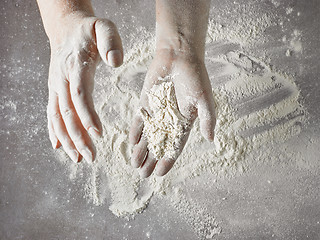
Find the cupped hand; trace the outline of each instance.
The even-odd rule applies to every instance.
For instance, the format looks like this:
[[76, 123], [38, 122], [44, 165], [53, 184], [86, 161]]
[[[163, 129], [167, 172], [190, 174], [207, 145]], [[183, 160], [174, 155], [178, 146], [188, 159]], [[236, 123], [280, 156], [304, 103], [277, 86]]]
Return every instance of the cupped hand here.
[[101, 59], [108, 65], [114, 67], [121, 66], [123, 59], [123, 53], [121, 40], [116, 27], [111, 21], [88, 16], [74, 14], [69, 16], [64, 17], [63, 22], [55, 29], [54, 34], [50, 39], [51, 55], [48, 84], [49, 90], [49, 98], [47, 110], [49, 135], [53, 148], [57, 148], [62, 145], [64, 150], [74, 162], [79, 162], [83, 156], [89, 163], [93, 161], [95, 156], [95, 152], [91, 137], [99, 137], [102, 132], [102, 126], [94, 107], [92, 96], [94, 81], [95, 70], [97, 65]]
[[149, 68], [146, 77], [141, 95], [140, 102], [141, 107], [152, 116], [152, 110], [149, 105], [147, 93], [155, 84], [159, 84], [160, 80], [166, 78], [173, 82], [178, 107], [181, 114], [187, 119], [189, 128], [187, 128], [185, 133], [181, 136], [179, 148], [176, 151], [175, 157], [168, 158], [165, 154], [162, 159], [156, 159], [148, 147], [148, 140], [142, 136], [144, 125], [143, 119], [141, 115], [137, 114], [134, 119], [130, 130], [129, 139], [130, 143], [134, 145], [131, 160], [131, 165], [139, 169], [141, 177], [149, 177], [155, 169], [157, 175], [162, 176], [166, 174], [172, 167], [177, 157], [181, 152], [188, 138], [194, 120], [199, 116], [200, 124], [200, 129], [203, 136], [209, 141], [213, 141], [214, 136], [215, 118], [214, 101], [210, 81], [203, 61], [190, 54], [183, 52], [176, 52], [166, 49], [158, 51]]

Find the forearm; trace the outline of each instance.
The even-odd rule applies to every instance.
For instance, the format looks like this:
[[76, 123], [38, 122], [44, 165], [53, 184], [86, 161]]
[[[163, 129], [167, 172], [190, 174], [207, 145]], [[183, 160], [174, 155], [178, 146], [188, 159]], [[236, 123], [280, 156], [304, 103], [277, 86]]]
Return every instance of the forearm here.
[[84, 16], [94, 16], [94, 14], [90, 0], [37, 0], [44, 26], [46, 32], [49, 38], [49, 39], [53, 37], [61, 27], [65, 24], [63, 20], [66, 16], [73, 14], [78, 14]]
[[156, 0], [156, 19], [157, 23], [156, 30], [157, 43], [156, 46], [157, 50], [167, 49], [169, 50], [195, 53], [197, 58], [203, 59], [204, 55], [205, 40], [209, 13], [210, 0]]

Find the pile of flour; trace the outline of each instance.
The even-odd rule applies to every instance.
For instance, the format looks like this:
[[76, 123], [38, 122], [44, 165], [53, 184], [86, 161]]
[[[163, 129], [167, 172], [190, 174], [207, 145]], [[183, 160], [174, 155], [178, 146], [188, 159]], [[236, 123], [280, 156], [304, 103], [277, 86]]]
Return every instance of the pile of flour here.
[[[98, 68], [96, 77], [95, 106], [103, 124], [103, 137], [95, 142], [97, 156], [93, 165], [89, 166], [85, 163], [75, 164], [65, 160], [70, 169], [70, 179], [86, 178], [85, 197], [96, 205], [104, 205], [108, 198], [108, 207], [116, 216], [129, 217], [142, 212], [147, 206], [152, 197], [160, 198], [177, 211], [181, 218], [190, 224], [201, 239], [212, 238], [221, 231], [214, 217], [200, 205], [189, 200], [181, 186], [186, 179], [193, 179], [205, 174], [210, 174], [218, 178], [232, 177], [249, 169], [251, 154], [255, 153], [255, 161], [264, 161], [266, 153], [272, 151], [274, 143], [281, 143], [300, 133], [301, 127], [306, 121], [306, 112], [300, 102], [300, 94], [292, 76], [278, 72], [262, 61], [243, 51], [243, 47], [249, 44], [253, 46], [257, 42], [265, 41], [262, 35], [263, 31], [274, 24], [274, 16], [270, 14], [259, 15], [257, 11], [248, 11], [248, 13], [237, 17], [238, 21], [227, 25], [222, 22], [223, 14], [210, 21], [207, 40], [206, 64], [213, 88], [217, 117], [214, 143], [209, 143], [200, 135], [199, 120], [195, 121], [187, 143], [171, 171], [163, 178], [153, 175], [145, 180], [141, 179], [138, 172], [130, 166], [131, 147], [128, 143], [128, 129], [139, 105], [139, 98], [147, 68], [152, 58], [154, 50], [154, 36], [146, 31], [140, 31], [141, 41], [137, 41], [127, 53], [123, 66], [110, 72], [104, 66]], [[171, 119], [176, 126], [169, 130], [166, 123], [161, 127], [161, 131], [177, 132], [166, 140], [156, 137], [150, 148], [160, 159], [166, 150], [174, 152], [176, 144], [174, 139], [182, 135], [185, 121], [177, 111], [161, 110], [162, 104], [156, 102], [165, 99], [164, 105], [177, 109], [173, 94], [172, 84], [166, 81], [150, 90], [149, 101], [159, 110], [156, 114], [159, 119]], [[144, 112], [147, 139], [158, 130], [153, 127], [161, 124]], [[165, 145], [157, 145], [163, 141]], [[168, 116], [165, 112], [171, 112]], [[248, 8], [241, 11], [246, 12]]]
[[159, 79], [161, 83], [155, 85], [147, 92], [148, 100], [148, 106], [152, 113], [150, 115], [145, 109], [141, 109], [141, 114], [144, 122], [143, 137], [145, 137], [148, 142], [148, 149], [152, 152], [154, 157], [158, 160], [160, 160], [164, 157], [167, 159], [175, 159], [178, 155], [182, 138], [183, 138], [188, 127], [188, 121], [179, 111], [173, 83], [169, 81], [171, 77], [169, 76], [164, 79]]

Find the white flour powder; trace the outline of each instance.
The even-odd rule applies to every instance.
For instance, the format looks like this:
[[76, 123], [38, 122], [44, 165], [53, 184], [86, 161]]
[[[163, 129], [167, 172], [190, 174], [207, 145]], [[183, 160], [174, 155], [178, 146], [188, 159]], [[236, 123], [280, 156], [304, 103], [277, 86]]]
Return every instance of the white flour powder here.
[[148, 139], [148, 147], [156, 159], [160, 160], [164, 157], [168, 159], [176, 158], [181, 144], [181, 140], [185, 133], [188, 126], [187, 119], [179, 112], [173, 82], [169, 82], [170, 76], [165, 79], [161, 79], [159, 84], [155, 85], [147, 92], [149, 109], [153, 112], [151, 116], [145, 109], [141, 109], [141, 114], [144, 121], [144, 126], [143, 135]]
[[[141, 179], [136, 170], [131, 167], [130, 162], [131, 148], [128, 144], [128, 130], [134, 115], [139, 106], [139, 97], [144, 77], [153, 54], [154, 40], [150, 33], [141, 34], [141, 41], [128, 51], [123, 66], [108, 73], [101, 68], [97, 70], [96, 101], [96, 108], [103, 124], [103, 138], [95, 142], [97, 156], [94, 165], [86, 167], [85, 163], [73, 164], [69, 160], [72, 178], [87, 176], [86, 193], [87, 198], [97, 205], [103, 205], [111, 192], [111, 202], [110, 209], [116, 216], [132, 216], [143, 211], [153, 196], [166, 200], [194, 229], [201, 238], [212, 238], [221, 231], [213, 216], [207, 211], [189, 200], [180, 186], [187, 179], [192, 179], [205, 173], [213, 174], [217, 177], [231, 177], [249, 168], [250, 161], [249, 155], [255, 153], [261, 156], [254, 161], [263, 161], [264, 155], [259, 151], [262, 147], [272, 149], [275, 142], [282, 142], [300, 133], [300, 127], [306, 120], [306, 114], [299, 101], [299, 92], [293, 78], [285, 74], [278, 73], [263, 62], [244, 52], [241, 47], [256, 40], [263, 41], [260, 34], [272, 23], [268, 15], [263, 15], [258, 19], [246, 16], [228, 27], [214, 21], [210, 21], [207, 43], [207, 67], [212, 84], [217, 116], [214, 144], [206, 142], [200, 134], [199, 121], [195, 122], [186, 146], [170, 172], [162, 178], [153, 175], [145, 180]], [[158, 139], [150, 147], [159, 158], [163, 156], [163, 150], [167, 148], [175, 150], [174, 138], [182, 132], [184, 120], [175, 110], [170, 115], [178, 125], [179, 130], [173, 138], [167, 140], [170, 144], [157, 148], [157, 144], [164, 139]], [[176, 109], [172, 97], [172, 86], [168, 83], [164, 83], [163, 91], [156, 87], [149, 92], [149, 101], [155, 104], [155, 109], [160, 107], [155, 98], [159, 94], [166, 99], [169, 95], [171, 100], [165, 103]], [[144, 113], [147, 137], [157, 130], [152, 128], [154, 119]], [[168, 119], [164, 114], [160, 111], [161, 119]]]

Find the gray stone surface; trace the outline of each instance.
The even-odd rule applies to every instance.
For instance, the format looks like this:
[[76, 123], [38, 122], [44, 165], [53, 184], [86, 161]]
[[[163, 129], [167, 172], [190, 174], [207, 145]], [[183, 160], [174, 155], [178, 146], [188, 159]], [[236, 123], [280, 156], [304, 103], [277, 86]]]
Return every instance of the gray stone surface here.
[[[146, 233], [150, 233], [150, 239], [196, 239], [197, 237], [188, 224], [171, 208], [157, 199], [153, 199], [147, 209], [131, 221], [115, 217], [108, 209], [108, 204], [101, 206], [94, 206], [83, 199], [82, 182], [70, 181], [64, 166], [58, 162], [49, 142], [46, 126], [47, 76], [50, 52], [49, 46], [35, 1], [9, 0], [2, 0], [0, 4], [0, 20], [1, 24], [0, 47], [0, 89], [1, 109], [0, 136], [1, 142], [0, 161], [0, 239], [147, 239]], [[201, 186], [201, 180], [185, 183], [191, 199], [207, 207], [216, 218], [223, 232], [216, 239], [320, 239], [320, 156], [319, 146], [308, 142], [310, 138], [319, 140], [320, 94], [319, 77], [320, 49], [320, 4], [319, 0], [301, 1], [279, 1], [281, 5], [274, 10], [284, 14], [287, 7], [293, 7], [295, 14], [287, 16], [291, 21], [283, 31], [289, 35], [294, 28], [302, 31], [303, 55], [287, 58], [283, 52], [277, 51], [277, 43], [283, 34], [278, 28], [270, 29], [265, 33], [274, 36], [273, 40], [262, 46], [271, 56], [270, 62], [278, 68], [295, 75], [304, 103], [309, 113], [309, 124], [305, 125], [301, 134], [284, 144], [279, 144], [279, 148], [286, 147], [297, 152], [302, 152], [311, 169], [307, 165], [299, 166], [289, 160], [278, 165], [268, 164], [268, 159], [261, 165], [253, 166], [251, 170], [241, 176], [226, 180], [220, 180], [209, 188]], [[154, 30], [154, 1], [144, 1], [94, 0], [97, 16], [108, 17], [118, 25], [125, 47], [129, 41], [129, 31], [137, 31], [136, 26], [143, 26], [152, 31]], [[212, 0], [211, 18], [221, 8], [234, 1], [216, 1]], [[274, 7], [271, 1], [261, 1], [264, 7]], [[241, 1], [241, 4], [260, 4], [255, 1]], [[298, 21], [296, 16], [297, 12], [302, 13]]]

